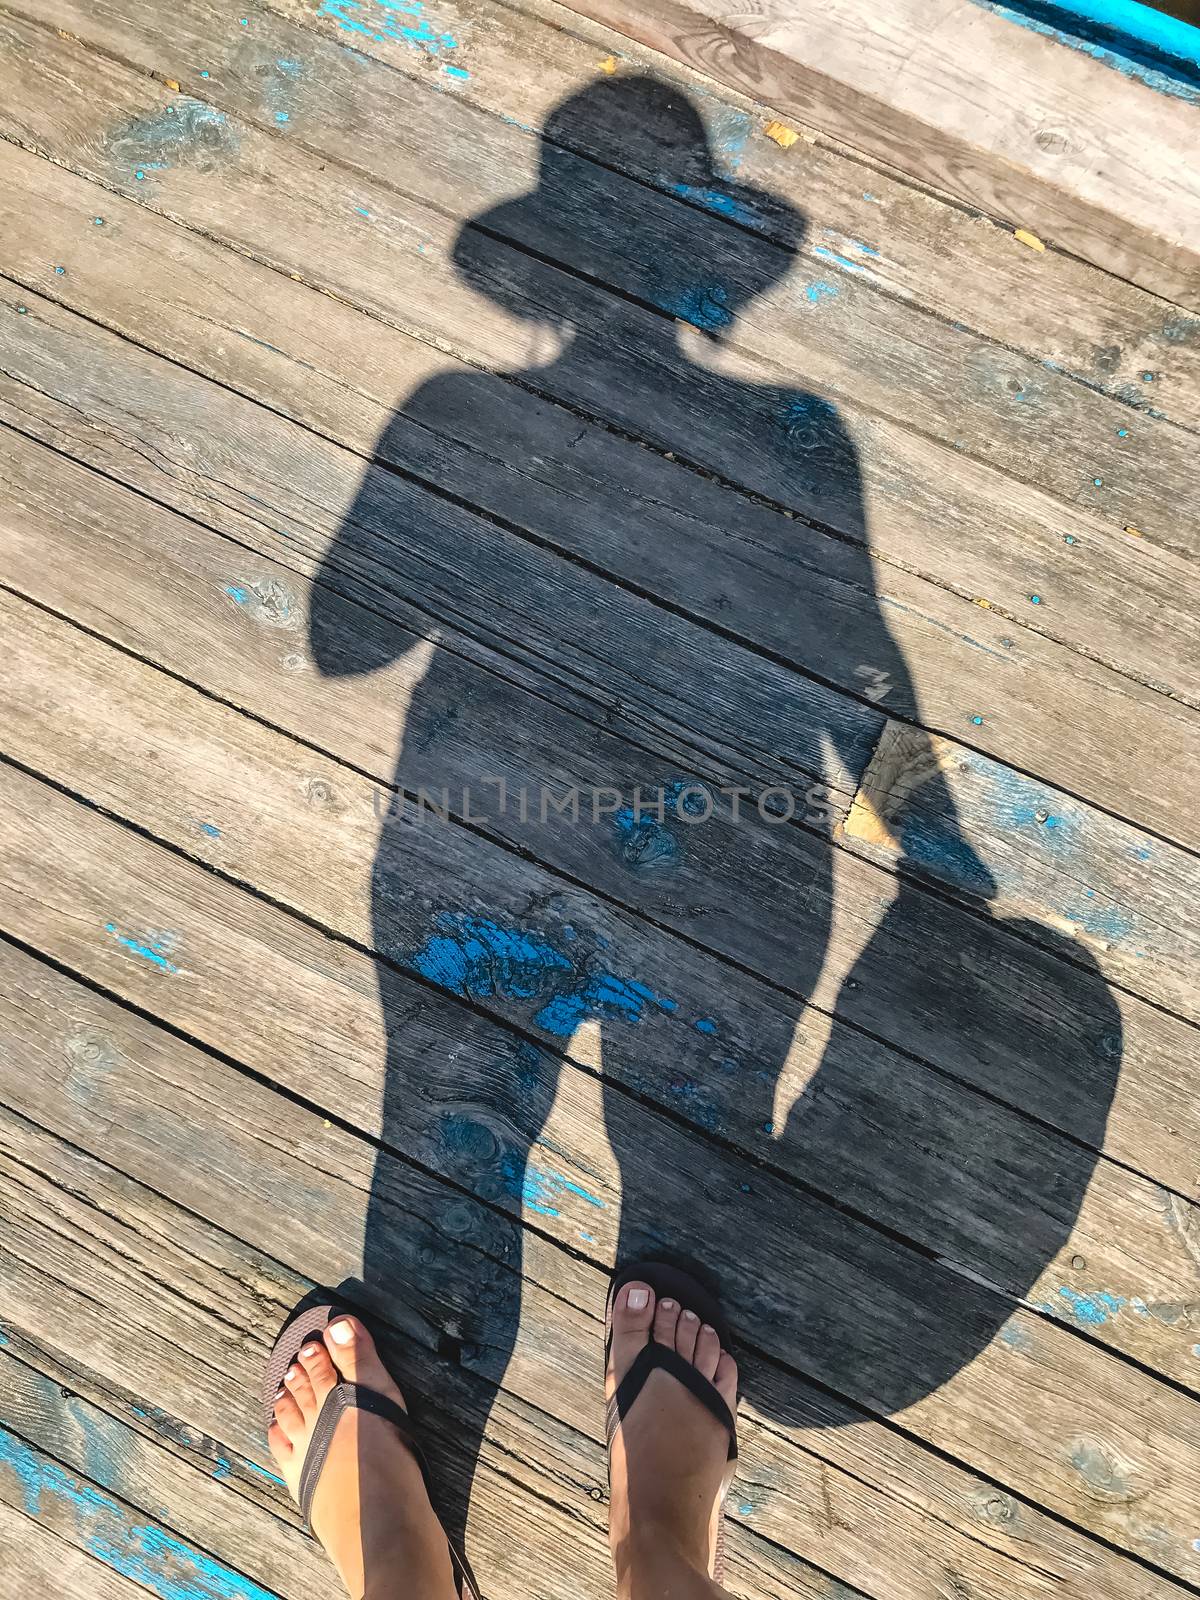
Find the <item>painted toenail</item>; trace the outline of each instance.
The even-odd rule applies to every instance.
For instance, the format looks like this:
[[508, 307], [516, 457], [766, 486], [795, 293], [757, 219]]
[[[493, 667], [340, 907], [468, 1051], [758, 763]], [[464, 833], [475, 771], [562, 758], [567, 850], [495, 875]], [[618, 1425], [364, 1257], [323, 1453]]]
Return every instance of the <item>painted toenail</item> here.
[[636, 1288], [629, 1291], [627, 1302], [630, 1311], [641, 1311], [647, 1306], [649, 1297], [647, 1289]]
[[351, 1324], [345, 1320], [339, 1320], [330, 1325], [329, 1332], [335, 1343], [343, 1345], [350, 1343], [353, 1337], [353, 1330]]
[[286, 1370], [284, 1381], [289, 1382], [293, 1380], [298, 1374], [299, 1370], [297, 1366], [293, 1365]]
[[660, 1304], [662, 1309], [668, 1311], [674, 1310], [676, 1307], [676, 1302], [672, 1299], [667, 1299], [661, 1300]]
[[285, 1390], [283, 1383], [280, 1383], [275, 1394], [275, 1400], [277, 1401], [283, 1397]]
[[690, 1310], [685, 1310], [683, 1313], [683, 1319], [691, 1322], [698, 1321], [697, 1314]]
[[310, 1359], [318, 1354], [319, 1347], [313, 1343], [303, 1346], [300, 1352], [301, 1358]]
[[701, 1332], [711, 1334], [715, 1333], [715, 1330], [709, 1324], [704, 1324], [702, 1327]]

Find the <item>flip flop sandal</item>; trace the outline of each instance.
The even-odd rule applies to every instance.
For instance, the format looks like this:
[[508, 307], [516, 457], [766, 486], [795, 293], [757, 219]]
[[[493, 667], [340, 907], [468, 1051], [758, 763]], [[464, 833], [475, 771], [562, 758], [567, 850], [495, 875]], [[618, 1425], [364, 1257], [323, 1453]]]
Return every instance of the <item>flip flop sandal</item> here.
[[[358, 1409], [391, 1421], [418, 1464], [432, 1504], [433, 1490], [429, 1467], [408, 1414], [389, 1397], [363, 1385], [341, 1381], [330, 1391], [319, 1413], [303, 1464], [298, 1495], [305, 1522], [311, 1532], [311, 1507], [338, 1422], [347, 1410]], [[303, 1345], [314, 1340], [322, 1343], [326, 1327], [341, 1316], [354, 1316], [366, 1325], [361, 1314], [335, 1302], [326, 1291], [314, 1291], [295, 1309], [278, 1335], [264, 1377], [262, 1395], [264, 1426], [268, 1429], [274, 1417], [275, 1398], [285, 1372], [294, 1364]], [[447, 1539], [459, 1600], [482, 1600], [478, 1584], [464, 1555]]]
[[[645, 1347], [639, 1352], [606, 1407], [606, 1433], [611, 1465], [611, 1447], [618, 1427], [634, 1406], [651, 1372], [660, 1367], [681, 1382], [725, 1428], [729, 1437], [727, 1465], [712, 1508], [712, 1538], [709, 1575], [717, 1584], [723, 1583], [725, 1534], [724, 1504], [735, 1473], [738, 1456], [735, 1417], [716, 1387], [673, 1349], [656, 1342], [650, 1332]], [[621, 1268], [610, 1283], [605, 1316], [605, 1361], [606, 1371], [613, 1338], [613, 1306], [618, 1290], [631, 1281], [646, 1282], [654, 1291], [657, 1300], [671, 1297], [685, 1310], [690, 1310], [717, 1332], [723, 1351], [731, 1350], [730, 1333], [716, 1294], [704, 1286], [697, 1277], [680, 1267], [661, 1261], [640, 1261]]]

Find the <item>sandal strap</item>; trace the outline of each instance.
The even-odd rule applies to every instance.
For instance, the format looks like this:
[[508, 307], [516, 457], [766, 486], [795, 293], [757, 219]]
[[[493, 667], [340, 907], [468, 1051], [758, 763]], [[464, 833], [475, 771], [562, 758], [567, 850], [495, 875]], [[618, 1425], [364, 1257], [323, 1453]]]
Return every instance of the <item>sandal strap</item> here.
[[728, 1462], [737, 1461], [736, 1422], [727, 1404], [714, 1384], [672, 1348], [650, 1340], [639, 1352], [608, 1403], [606, 1413], [606, 1436], [610, 1447], [619, 1424], [630, 1412], [652, 1371], [659, 1369], [667, 1371], [687, 1388], [725, 1429], [729, 1435]]
[[[378, 1416], [394, 1425], [418, 1466], [431, 1501], [433, 1493], [430, 1471], [426, 1457], [417, 1439], [409, 1415], [391, 1398], [367, 1386], [342, 1381], [332, 1389], [322, 1405], [307, 1451], [298, 1488], [300, 1507], [306, 1522], [311, 1526], [311, 1507], [337, 1425], [347, 1410], [356, 1409]], [[448, 1539], [447, 1543], [459, 1594], [470, 1596], [470, 1600], [481, 1600], [479, 1587], [466, 1557]]]

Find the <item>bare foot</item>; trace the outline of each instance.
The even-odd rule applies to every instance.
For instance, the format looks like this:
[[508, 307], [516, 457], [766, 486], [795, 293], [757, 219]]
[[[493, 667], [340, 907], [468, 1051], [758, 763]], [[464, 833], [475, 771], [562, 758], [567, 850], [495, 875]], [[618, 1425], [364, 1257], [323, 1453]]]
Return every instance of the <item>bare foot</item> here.
[[[352, 1600], [394, 1600], [401, 1594], [418, 1595], [423, 1600], [455, 1600], [456, 1591], [446, 1537], [432, 1509], [418, 1463], [391, 1421], [358, 1410], [348, 1410], [339, 1419], [312, 1503], [311, 1527], [333, 1561]], [[356, 1318], [341, 1317], [303, 1346], [281, 1387], [267, 1441], [283, 1479], [296, 1499], [305, 1457], [323, 1401], [341, 1378], [379, 1391], [404, 1408], [403, 1398], [377, 1353], [370, 1335]]]
[[[727, 1470], [728, 1433], [704, 1405], [668, 1372], [656, 1368], [614, 1435], [611, 1454], [610, 1541], [621, 1595], [683, 1593], [677, 1578], [681, 1564], [707, 1581], [721, 1505], [713, 1508]], [[612, 1343], [605, 1389], [609, 1399], [649, 1337], [673, 1349], [713, 1383], [732, 1413], [736, 1408], [737, 1368], [732, 1356], [722, 1350], [717, 1333], [670, 1298], [657, 1301], [648, 1284], [635, 1281], [622, 1286], [613, 1304]]]

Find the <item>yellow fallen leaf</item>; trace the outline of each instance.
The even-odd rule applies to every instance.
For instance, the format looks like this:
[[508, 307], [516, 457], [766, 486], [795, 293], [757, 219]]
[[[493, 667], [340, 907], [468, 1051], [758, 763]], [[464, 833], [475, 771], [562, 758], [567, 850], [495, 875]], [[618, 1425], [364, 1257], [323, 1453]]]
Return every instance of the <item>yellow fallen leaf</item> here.
[[991, 610], [993, 607], [990, 601], [981, 597], [975, 597], [972, 602], [980, 608]]
[[1017, 240], [1033, 250], [1044, 253], [1046, 249], [1044, 242], [1034, 234], [1024, 229], [1016, 229], [1014, 235]]
[[617, 70], [618, 64], [615, 57], [610, 55], [599, 63], [599, 70], [604, 73], [610, 75], [614, 74]]
[[785, 149], [789, 148], [801, 137], [797, 131], [777, 119], [773, 119], [765, 125], [764, 131], [767, 137], [771, 139]]
[[1130, 535], [1137, 537], [1143, 537], [1142, 530], [1132, 525], [1125, 525], [1123, 531]]

